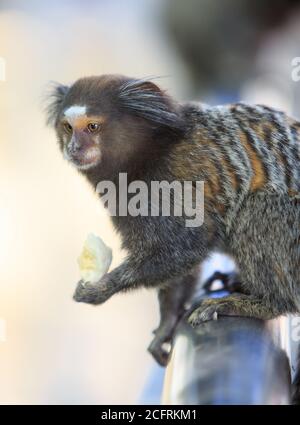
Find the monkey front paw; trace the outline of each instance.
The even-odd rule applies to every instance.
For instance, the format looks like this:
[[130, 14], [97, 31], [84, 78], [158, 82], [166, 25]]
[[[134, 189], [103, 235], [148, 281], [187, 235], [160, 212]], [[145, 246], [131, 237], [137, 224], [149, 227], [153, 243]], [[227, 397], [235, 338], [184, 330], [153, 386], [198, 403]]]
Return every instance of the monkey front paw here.
[[236, 314], [233, 302], [230, 300], [226, 300], [227, 296], [223, 298], [211, 298], [203, 300], [200, 306], [195, 309], [191, 314], [188, 319], [188, 323], [193, 327], [195, 327], [204, 322], [212, 320], [217, 320], [219, 315], [227, 315], [231, 316]]
[[98, 299], [98, 291], [96, 287], [95, 289], [95, 284], [92, 284], [88, 282], [84, 282], [83, 280], [80, 280], [77, 285], [75, 292], [73, 296], [73, 299], [78, 302], [83, 302], [92, 304], [96, 304], [96, 300]]
[[73, 298], [76, 302], [82, 302], [95, 305], [101, 304], [108, 300], [112, 295], [108, 289], [107, 280], [106, 274], [99, 282], [95, 283], [85, 282], [82, 279], [78, 282]]

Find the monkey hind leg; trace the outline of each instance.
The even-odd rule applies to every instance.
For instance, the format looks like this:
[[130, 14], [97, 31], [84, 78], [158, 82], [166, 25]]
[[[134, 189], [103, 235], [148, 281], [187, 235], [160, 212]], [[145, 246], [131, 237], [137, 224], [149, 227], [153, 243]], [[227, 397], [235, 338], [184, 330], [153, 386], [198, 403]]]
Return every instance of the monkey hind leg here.
[[267, 320], [284, 314], [300, 312], [300, 279], [299, 275], [300, 255], [300, 202], [296, 199], [291, 199], [287, 196], [283, 196], [260, 193], [256, 193], [246, 199], [229, 233], [227, 243], [240, 271], [241, 284], [242, 288], [241, 294], [233, 294], [227, 297], [215, 299], [205, 299], [197, 309], [190, 315], [189, 322], [194, 326], [202, 322], [217, 318], [217, 315], [244, 316]]
[[228, 243], [239, 268], [243, 290], [247, 294], [257, 299], [275, 315], [300, 312], [300, 276], [299, 272], [300, 260], [300, 202], [296, 199], [291, 199], [287, 196], [258, 193], [247, 198], [235, 221], [235, 224], [228, 235]]
[[158, 327], [154, 332], [155, 337], [148, 348], [148, 350], [160, 365], [165, 366], [169, 360], [170, 348], [176, 327], [186, 310], [194, 292], [197, 284], [198, 270], [196, 269], [187, 276], [175, 279], [169, 282], [167, 286], [159, 289], [158, 295], [160, 310], [160, 322]]

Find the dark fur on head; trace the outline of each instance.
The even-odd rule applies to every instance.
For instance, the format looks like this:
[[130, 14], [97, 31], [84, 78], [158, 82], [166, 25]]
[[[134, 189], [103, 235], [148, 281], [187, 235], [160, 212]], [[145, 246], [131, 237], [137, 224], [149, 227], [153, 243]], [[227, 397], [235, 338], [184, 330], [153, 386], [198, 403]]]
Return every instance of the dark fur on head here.
[[182, 135], [184, 127], [180, 114], [178, 104], [172, 100], [169, 96], [151, 81], [143, 79], [137, 79], [129, 78], [117, 75], [104, 75], [100, 77], [88, 77], [79, 79], [71, 86], [61, 85], [56, 83], [50, 95], [47, 108], [48, 124], [52, 125], [56, 125], [56, 120], [60, 113], [64, 104], [71, 104], [74, 100], [88, 101], [92, 109], [97, 110], [98, 105], [101, 100], [107, 102], [106, 107], [110, 104], [111, 107], [116, 108], [121, 112], [125, 112], [137, 117], [143, 118], [149, 122], [155, 127], [159, 127], [178, 135]]
[[69, 88], [68, 86], [53, 82], [50, 90], [50, 94], [48, 99], [47, 100], [46, 112], [47, 114], [47, 124], [50, 125], [54, 125], [56, 124], [56, 120], [59, 114], [62, 105]]
[[120, 86], [119, 98], [121, 106], [125, 110], [145, 119], [157, 125], [165, 127], [174, 133], [181, 133], [183, 128], [183, 122], [179, 119], [178, 111], [170, 97], [167, 96], [166, 93], [161, 91], [156, 85], [149, 81], [132, 79]]

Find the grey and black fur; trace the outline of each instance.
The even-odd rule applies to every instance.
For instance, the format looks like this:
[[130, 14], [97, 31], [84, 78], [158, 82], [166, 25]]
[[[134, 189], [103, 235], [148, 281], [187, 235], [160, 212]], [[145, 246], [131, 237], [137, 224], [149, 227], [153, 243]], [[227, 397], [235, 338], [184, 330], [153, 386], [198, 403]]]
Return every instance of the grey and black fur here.
[[114, 294], [143, 286], [159, 288], [162, 320], [150, 349], [161, 364], [167, 361], [161, 345], [170, 340], [179, 316], [183, 314], [185, 302], [189, 300], [196, 281], [195, 272], [198, 265], [214, 250], [222, 250], [235, 258], [240, 272], [242, 292], [220, 299], [207, 299], [190, 315], [190, 323], [195, 326], [216, 316], [216, 314], [246, 316], [268, 319], [284, 314], [300, 312], [300, 279], [299, 275], [300, 255], [300, 123], [277, 110], [261, 105], [249, 105], [241, 103], [212, 107], [199, 104], [177, 103], [151, 82], [110, 75], [80, 79], [67, 89], [57, 86], [50, 108], [50, 121], [54, 123], [62, 151], [76, 142], [79, 150], [91, 141], [82, 129], [82, 138], [74, 141], [71, 134], [67, 138], [61, 125], [65, 110], [73, 105], [87, 105], [87, 116], [99, 116], [102, 121], [97, 143], [101, 152], [101, 162], [82, 172], [94, 187], [102, 180], [111, 180], [118, 184], [118, 173], [128, 172], [128, 181], [143, 180], [148, 184], [152, 181], [205, 181], [205, 205], [204, 224], [199, 227], [185, 227], [185, 218], [172, 215], [168, 217], [117, 216], [112, 218], [115, 227], [121, 235], [123, 247], [128, 251], [128, 256], [122, 264], [107, 274], [96, 284], [78, 284], [74, 297], [76, 301], [100, 305]]

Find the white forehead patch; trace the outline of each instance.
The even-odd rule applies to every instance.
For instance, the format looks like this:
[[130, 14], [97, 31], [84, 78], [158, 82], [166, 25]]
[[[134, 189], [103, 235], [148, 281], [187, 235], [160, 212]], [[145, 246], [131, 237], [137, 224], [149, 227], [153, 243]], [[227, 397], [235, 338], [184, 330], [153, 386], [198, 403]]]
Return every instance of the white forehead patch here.
[[74, 105], [64, 111], [64, 116], [72, 120], [77, 118], [81, 116], [85, 116], [87, 111], [87, 107], [86, 106]]

